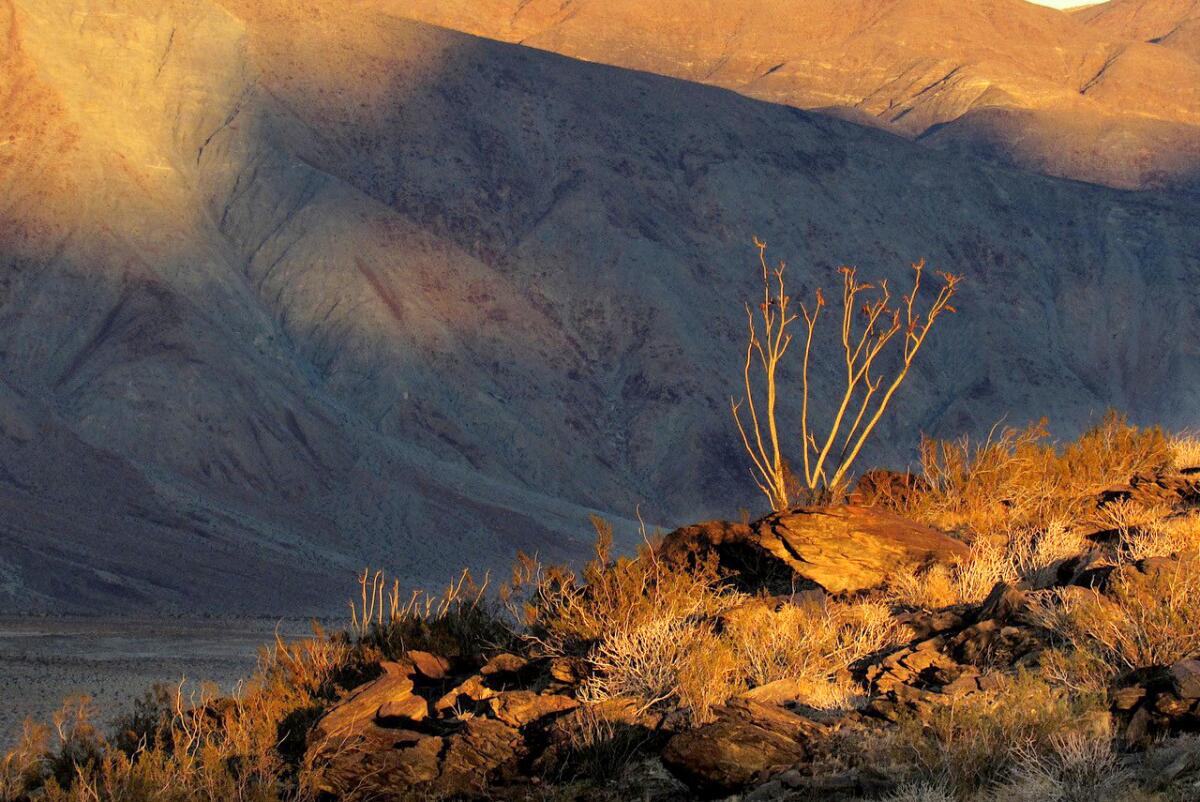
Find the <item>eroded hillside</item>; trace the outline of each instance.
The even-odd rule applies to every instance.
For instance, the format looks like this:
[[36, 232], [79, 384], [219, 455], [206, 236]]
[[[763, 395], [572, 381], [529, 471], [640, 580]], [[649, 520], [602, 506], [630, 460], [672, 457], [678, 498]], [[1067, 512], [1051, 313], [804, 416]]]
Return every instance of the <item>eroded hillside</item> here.
[[750, 2], [644, 3], [637, 0], [516, 1], [374, 0], [373, 5], [388, 13], [590, 60], [722, 86], [761, 99], [871, 121], [897, 133], [1035, 171], [1122, 187], [1195, 186], [1200, 155], [1200, 71], [1194, 46], [1200, 11], [1190, 0], [1118, 0], [1073, 15], [1018, 0], [754, 0]]
[[639, 503], [650, 522], [668, 525], [735, 510], [753, 496], [728, 417], [728, 394], [738, 375], [743, 321], [738, 308], [755, 283], [751, 234], [792, 263], [801, 290], [828, 283], [837, 263], [857, 262], [866, 275], [904, 272], [917, 257], [969, 275], [962, 310], [905, 393], [873, 459], [907, 459], [919, 432], [984, 430], [1000, 417], [1049, 416], [1062, 431], [1077, 429], [1110, 403], [1171, 426], [1192, 424], [1200, 377], [1186, 332], [1196, 326], [1199, 237], [1195, 197], [1130, 193], [1041, 177], [922, 147], [888, 133], [675, 79], [592, 64], [397, 18], [389, 9], [304, 2], [164, 3], [11, 0], [3, 8], [6, 105], [0, 119], [0, 470], [2, 607], [163, 606], [270, 609], [334, 603], [355, 566], [387, 560], [406, 583], [439, 581], [466, 560], [477, 567], [504, 564], [518, 547], [555, 559], [583, 553], [588, 510], [628, 519]]

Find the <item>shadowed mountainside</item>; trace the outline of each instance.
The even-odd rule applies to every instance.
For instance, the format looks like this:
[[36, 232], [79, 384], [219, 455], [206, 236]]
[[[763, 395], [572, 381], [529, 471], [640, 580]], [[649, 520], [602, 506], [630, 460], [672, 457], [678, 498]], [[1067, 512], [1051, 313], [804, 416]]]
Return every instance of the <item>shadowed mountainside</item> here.
[[943, 146], [1045, 173], [1122, 187], [1195, 186], [1200, 162], [1200, 67], [1193, 47], [1200, 9], [1189, 0], [1120, 0], [1072, 15], [1019, 0], [773, 0], [644, 3], [637, 0], [490, 0], [372, 0], [374, 5], [390, 13], [580, 58], [718, 85], [761, 99], [808, 109], [823, 109]]
[[406, 583], [440, 581], [462, 564], [504, 565], [517, 547], [562, 560], [584, 552], [587, 511], [628, 519], [640, 502], [649, 521], [670, 525], [737, 509], [753, 493], [728, 417], [728, 393], [738, 379], [744, 322], [737, 307], [757, 280], [748, 239], [755, 232], [793, 263], [793, 287], [827, 285], [840, 261], [899, 276], [916, 257], [970, 275], [962, 308], [902, 396], [871, 460], [909, 457], [917, 432], [981, 431], [1000, 417], [1048, 416], [1065, 431], [1078, 428], [1109, 403], [1169, 425], [1193, 424], [1200, 376], [1187, 336], [1198, 320], [1196, 197], [1124, 192], [1036, 176], [921, 147], [892, 134], [711, 88], [470, 37], [359, 6], [280, 2], [162, 3], [9, 0], [2, 8], [5, 105], [0, 124], [0, 608], [102, 608], [143, 606], [306, 611], [338, 599], [354, 567], [386, 560]]

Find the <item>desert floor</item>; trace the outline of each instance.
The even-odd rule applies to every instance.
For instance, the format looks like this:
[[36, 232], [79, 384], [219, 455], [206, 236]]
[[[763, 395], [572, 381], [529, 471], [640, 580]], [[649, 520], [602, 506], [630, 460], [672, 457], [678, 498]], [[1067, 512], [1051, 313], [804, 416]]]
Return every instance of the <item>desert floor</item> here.
[[93, 699], [99, 722], [107, 725], [113, 717], [157, 682], [212, 681], [229, 691], [254, 669], [258, 647], [272, 640], [276, 631], [288, 638], [310, 633], [309, 620], [244, 618], [17, 617], [0, 615], [0, 749], [12, 745], [26, 716], [47, 721], [66, 696], [86, 694]]

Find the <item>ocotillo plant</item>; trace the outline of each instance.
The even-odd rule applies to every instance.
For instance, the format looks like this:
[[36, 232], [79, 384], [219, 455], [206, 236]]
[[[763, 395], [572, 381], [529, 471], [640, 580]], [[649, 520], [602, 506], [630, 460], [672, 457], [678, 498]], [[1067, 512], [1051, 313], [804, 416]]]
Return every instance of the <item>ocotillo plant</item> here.
[[[894, 397], [940, 314], [955, 311], [951, 303], [962, 277], [939, 272], [942, 285], [929, 307], [923, 311], [916, 305], [925, 269], [924, 259], [912, 265], [914, 276], [911, 290], [895, 307], [887, 280], [872, 284], [859, 281], [855, 267], [839, 267], [842, 278], [841, 343], [845, 366], [844, 384], [836, 390], [841, 398], [826, 428], [810, 421], [811, 388], [809, 373], [817, 324], [827, 300], [818, 288], [811, 308], [801, 303], [799, 316], [792, 309], [784, 278], [786, 264], [768, 265], [765, 244], [756, 238], [764, 292], [757, 310], [746, 304], [748, 335], [743, 374], [745, 395], [742, 400], [731, 399], [731, 410], [745, 449], [751, 458], [754, 481], [776, 510], [787, 509], [795, 499], [781, 442], [777, 414], [779, 367], [792, 341], [789, 326], [803, 317], [805, 342], [801, 366], [801, 423], [803, 485], [811, 493], [841, 489], [853, 464]], [[871, 374], [888, 345], [899, 335], [902, 346], [901, 357], [892, 374]], [[765, 399], [756, 398], [754, 389], [756, 372], [765, 386]]]

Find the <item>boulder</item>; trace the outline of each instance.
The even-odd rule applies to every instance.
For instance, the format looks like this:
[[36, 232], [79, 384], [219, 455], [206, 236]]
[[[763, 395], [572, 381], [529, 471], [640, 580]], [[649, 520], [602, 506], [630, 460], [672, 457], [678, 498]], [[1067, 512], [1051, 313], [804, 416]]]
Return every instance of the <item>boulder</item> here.
[[322, 717], [316, 725], [314, 731], [319, 738], [338, 739], [356, 736], [367, 725], [374, 721], [379, 710], [386, 705], [405, 702], [411, 697], [414, 686], [412, 679], [404, 674], [388, 672], [385, 664], [385, 673], [377, 679], [359, 687]]
[[411, 662], [418, 674], [426, 680], [436, 681], [445, 679], [450, 671], [449, 661], [443, 657], [424, 651], [412, 650], [406, 653], [407, 659]]
[[502, 653], [493, 657], [481, 668], [479, 673], [485, 677], [494, 678], [516, 678], [525, 672], [531, 663], [528, 659], [511, 653]]
[[716, 552], [723, 567], [731, 571], [740, 584], [755, 590], [781, 586], [785, 592], [794, 589], [797, 576], [832, 592], [851, 592], [877, 587], [885, 583], [897, 570], [912, 568], [932, 562], [947, 562], [968, 556], [969, 550], [965, 544], [931, 528], [877, 507], [847, 505], [824, 507], [804, 507], [773, 514], [750, 524], [712, 521], [685, 527], [668, 534], [659, 549], [661, 557], [681, 565]]
[[969, 555], [967, 545], [940, 532], [879, 508], [846, 505], [820, 508], [800, 508], [768, 516], [752, 525], [753, 543], [790, 567], [794, 573], [814, 582], [830, 592], [852, 592], [881, 586], [899, 570], [907, 570], [932, 562], [948, 562]]
[[476, 703], [485, 701], [497, 695], [497, 691], [487, 686], [480, 675], [472, 675], [450, 690], [436, 701], [434, 708], [439, 715], [452, 713], [457, 710], [464, 709], [472, 709]]
[[699, 795], [710, 798], [724, 797], [760, 784], [807, 758], [809, 739], [825, 730], [821, 725], [781, 709], [741, 698], [716, 711], [716, 722], [676, 734], [668, 742], [660, 758], [667, 769]]
[[1200, 700], [1200, 661], [1194, 660], [1184, 660], [1176, 663], [1171, 667], [1170, 672], [1175, 692], [1180, 698], [1188, 700]]
[[1200, 690], [1198, 686], [1200, 666], [1195, 660], [1185, 660], [1168, 667], [1139, 668], [1123, 678], [1122, 686], [1115, 689], [1111, 695], [1111, 709], [1123, 742], [1128, 747], [1143, 747], [1166, 735], [1200, 732]]
[[579, 706], [579, 702], [572, 697], [556, 694], [542, 694], [524, 690], [502, 692], [488, 701], [492, 715], [498, 720], [513, 727], [519, 728], [548, 716], [571, 710]]
[[450, 796], [467, 797], [484, 794], [490, 784], [508, 778], [515, 772], [519, 760], [525, 752], [523, 740], [515, 729], [499, 721], [479, 718], [467, 721], [461, 732], [447, 739], [447, 746], [443, 755], [437, 781], [422, 791], [428, 796], [435, 798]]
[[341, 799], [359, 791], [381, 800], [400, 799], [399, 790], [416, 787], [436, 781], [440, 774], [440, 756], [444, 748], [443, 737], [410, 731], [366, 726], [354, 738], [319, 741], [311, 745], [305, 762], [315, 768], [318, 790]]
[[551, 680], [562, 685], [575, 686], [583, 682], [590, 675], [590, 669], [586, 661], [578, 657], [570, 656], [565, 656], [552, 659], [549, 664], [548, 672]]

